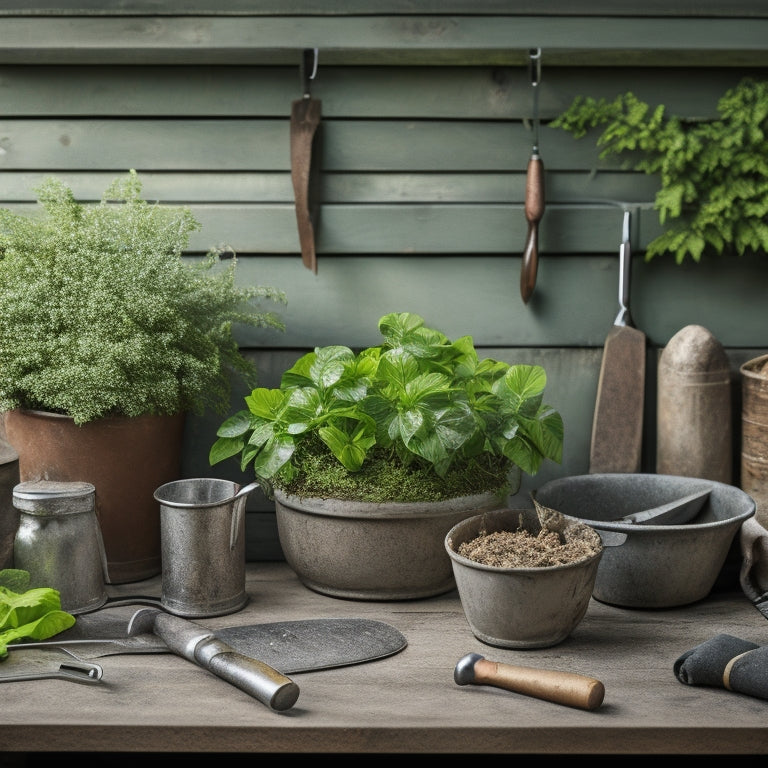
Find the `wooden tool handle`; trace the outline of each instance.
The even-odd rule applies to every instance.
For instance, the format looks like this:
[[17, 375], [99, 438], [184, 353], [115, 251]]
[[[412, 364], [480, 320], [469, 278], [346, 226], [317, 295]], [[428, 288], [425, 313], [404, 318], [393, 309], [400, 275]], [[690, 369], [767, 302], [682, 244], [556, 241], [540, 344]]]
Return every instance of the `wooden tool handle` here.
[[598, 708], [603, 702], [605, 691], [603, 683], [596, 679], [578, 674], [510, 665], [480, 658], [474, 665], [475, 683], [479, 684], [490, 685], [563, 705], [590, 710]]
[[534, 152], [529, 161], [527, 169], [525, 207], [525, 216], [528, 223], [528, 231], [522, 261], [520, 287], [523, 300], [526, 304], [534, 290], [537, 275], [538, 259], [538, 224], [543, 216], [545, 207], [544, 178], [544, 168], [538, 153]]

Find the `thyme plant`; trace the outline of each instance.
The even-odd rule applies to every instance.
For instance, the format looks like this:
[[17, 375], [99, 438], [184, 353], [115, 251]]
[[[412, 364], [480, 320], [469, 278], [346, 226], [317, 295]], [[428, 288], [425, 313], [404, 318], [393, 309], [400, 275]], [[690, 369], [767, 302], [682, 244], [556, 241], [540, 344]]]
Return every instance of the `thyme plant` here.
[[228, 406], [232, 374], [238, 374], [253, 387], [257, 370], [241, 353], [232, 330], [238, 324], [283, 329], [279, 316], [256, 305], [262, 300], [285, 302], [282, 292], [262, 286], [238, 287], [235, 283], [236, 258], [226, 263], [220, 250], [213, 249], [201, 260], [182, 259], [191, 233], [201, 227], [188, 208], [151, 204], [141, 197], [142, 183], [134, 170], [112, 182], [97, 205], [78, 204], [70, 188], [60, 180], [48, 177], [36, 190], [40, 210], [28, 216], [0, 208], [0, 411], [18, 408], [43, 410], [70, 415], [78, 425], [108, 416], [166, 415], [182, 412], [201, 413], [207, 406], [222, 414]]
[[689, 257], [698, 263], [705, 252], [738, 254], [768, 250], [768, 83], [745, 78], [735, 87], [727, 91], [717, 104], [719, 119], [708, 121], [689, 119], [667, 114], [664, 105], [652, 107], [628, 92], [610, 100], [579, 97], [549, 125], [571, 132], [576, 138], [583, 138], [592, 127], [605, 126], [597, 139], [601, 159], [616, 155], [624, 158], [624, 167], [660, 176], [661, 186], [654, 199], [661, 225], [672, 220], [666, 231], [647, 245], [646, 262], [661, 253], [672, 253], [679, 264]]

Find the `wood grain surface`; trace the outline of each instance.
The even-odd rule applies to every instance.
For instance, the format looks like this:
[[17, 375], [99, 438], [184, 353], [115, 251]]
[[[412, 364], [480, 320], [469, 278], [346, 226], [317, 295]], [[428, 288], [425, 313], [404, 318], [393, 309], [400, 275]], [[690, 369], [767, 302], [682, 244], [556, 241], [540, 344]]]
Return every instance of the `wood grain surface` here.
[[[425, 600], [379, 603], [341, 600], [316, 594], [303, 586], [284, 562], [248, 565], [249, 604], [238, 613], [199, 622], [212, 627], [320, 617], [361, 617], [385, 621], [403, 632], [409, 645], [397, 655], [360, 665], [293, 675], [301, 690], [295, 707], [277, 714], [238, 689], [180, 657], [169, 654], [126, 655], [101, 658], [104, 679], [97, 686], [50, 679], [3, 684], [2, 692], [4, 728], [0, 729], [0, 751], [32, 751], [284, 753], [442, 753], [747, 754], [768, 752], [768, 702], [722, 689], [688, 686], [677, 681], [672, 665], [682, 653], [722, 631], [759, 644], [766, 638], [766, 621], [738, 588], [719, 589], [700, 603], [669, 610], [630, 610], [591, 601], [585, 617], [566, 642], [549, 649], [517, 651], [490, 647], [472, 637], [456, 591]], [[589, 712], [489, 686], [457, 685], [453, 676], [456, 663], [470, 651], [503, 663], [585, 675], [600, 680], [606, 688], [601, 707]], [[111, 589], [123, 594], [158, 590], [160, 584], [154, 580]]]

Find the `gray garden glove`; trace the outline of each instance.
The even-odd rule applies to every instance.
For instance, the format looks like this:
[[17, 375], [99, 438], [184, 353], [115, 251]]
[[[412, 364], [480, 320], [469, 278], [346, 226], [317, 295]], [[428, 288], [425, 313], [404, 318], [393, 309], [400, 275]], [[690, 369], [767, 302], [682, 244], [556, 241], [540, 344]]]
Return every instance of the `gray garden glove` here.
[[768, 699], [768, 646], [763, 646], [726, 634], [720, 634], [691, 649], [678, 658], [674, 664], [674, 672], [679, 681], [685, 684], [718, 687], [763, 699]]

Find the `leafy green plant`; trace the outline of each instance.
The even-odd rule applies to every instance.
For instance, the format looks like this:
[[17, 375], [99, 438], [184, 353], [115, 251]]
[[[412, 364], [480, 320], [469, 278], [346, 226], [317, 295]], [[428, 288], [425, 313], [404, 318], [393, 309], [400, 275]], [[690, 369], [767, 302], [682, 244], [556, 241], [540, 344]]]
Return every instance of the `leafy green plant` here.
[[746, 78], [721, 98], [717, 107], [719, 119], [710, 121], [690, 120], [667, 114], [663, 105], [652, 107], [628, 92], [611, 100], [578, 97], [549, 126], [569, 131], [578, 139], [597, 126], [606, 126], [597, 139], [601, 158], [621, 156], [625, 157], [624, 167], [660, 176], [661, 186], [654, 199], [662, 226], [670, 220], [679, 220], [647, 245], [646, 260], [663, 253], [673, 253], [678, 265], [688, 257], [698, 262], [707, 250], [717, 253], [730, 252], [741, 256], [749, 251], [768, 250], [768, 108], [768, 83]]
[[260, 286], [238, 287], [235, 283], [236, 258], [225, 264], [222, 250], [212, 249], [202, 260], [182, 259], [191, 232], [201, 227], [188, 208], [151, 204], [141, 198], [142, 184], [134, 170], [113, 181], [98, 204], [87, 206], [77, 202], [70, 188], [57, 178], [47, 178], [36, 191], [41, 209], [28, 216], [0, 208], [0, 410], [23, 408], [69, 414], [78, 425], [107, 416], [163, 415], [184, 412], [202, 412], [207, 406], [222, 414], [229, 405], [231, 374], [240, 374], [250, 387], [256, 385], [256, 368], [241, 354], [232, 329], [238, 324], [283, 329], [275, 313], [256, 309], [258, 300], [286, 301], [281, 291]]
[[[411, 313], [388, 313], [378, 323], [384, 342], [356, 353], [346, 346], [326, 346], [305, 354], [283, 374], [279, 389], [256, 388], [244, 399], [247, 407], [230, 417], [220, 426], [209, 456], [211, 465], [239, 454], [241, 470], [250, 467], [265, 488], [272, 484], [295, 493], [379, 500], [423, 500], [450, 495], [507, 488], [518, 479], [520, 470], [535, 475], [544, 459], [562, 461], [563, 423], [560, 413], [542, 402], [547, 373], [538, 365], [510, 365], [491, 359], [480, 359], [469, 335], [451, 342], [442, 332], [425, 326], [423, 318]], [[381, 475], [394, 472], [395, 482], [380, 483]], [[460, 485], [450, 481], [462, 477]]]
[[29, 572], [19, 569], [0, 570], [0, 660], [8, 655], [7, 644], [27, 638], [34, 640], [45, 640], [73, 626], [76, 621], [75, 616], [61, 610], [60, 593], [51, 587], [29, 588], [30, 576]]

